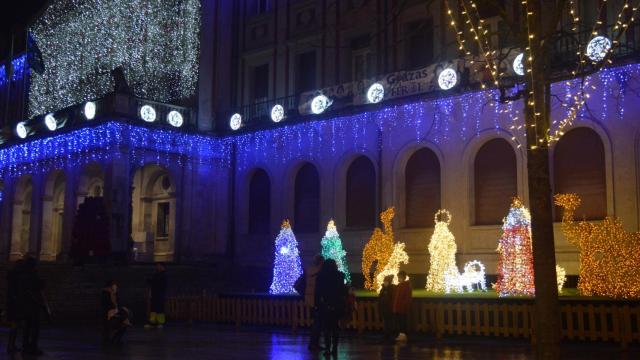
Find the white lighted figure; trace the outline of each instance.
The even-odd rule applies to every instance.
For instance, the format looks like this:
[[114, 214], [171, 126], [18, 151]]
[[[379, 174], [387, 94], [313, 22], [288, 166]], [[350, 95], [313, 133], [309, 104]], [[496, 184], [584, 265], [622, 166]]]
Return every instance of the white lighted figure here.
[[453, 282], [457, 285], [458, 271], [455, 256], [457, 249], [454, 235], [450, 231], [448, 227], [452, 218], [449, 211], [442, 209], [434, 215], [435, 228], [428, 245], [428, 249], [430, 261], [425, 290], [441, 293], [447, 291], [447, 284]]
[[611, 41], [607, 37], [603, 36], [596, 36], [588, 43], [586, 51], [587, 55], [592, 61], [597, 62], [603, 60], [606, 56], [608, 52], [611, 48]]
[[47, 114], [44, 119], [45, 124], [48, 130], [53, 131], [55, 131], [57, 128], [57, 122], [55, 118], [52, 114]]
[[314, 97], [311, 103], [311, 112], [314, 114], [320, 114], [324, 112], [332, 103], [331, 101], [327, 96], [323, 95], [317, 95], [319, 96]]
[[557, 284], [558, 290], [558, 294], [562, 293], [563, 288], [566, 281], [566, 272], [564, 268], [558, 265], [556, 265]]
[[460, 274], [459, 281], [459, 285], [462, 290], [468, 292], [473, 292], [474, 290], [481, 291], [487, 291], [486, 285], [485, 266], [481, 262], [477, 260], [473, 260], [466, 263], [464, 267], [464, 272]]
[[235, 131], [236, 130], [237, 130], [241, 127], [242, 123], [242, 117], [240, 114], [236, 113], [237, 114], [232, 115], [230, 119], [230, 128]]
[[167, 122], [171, 125], [175, 127], [180, 127], [183, 125], [184, 121], [183, 117], [181, 113], [175, 110], [173, 110], [168, 113], [167, 118]]
[[515, 58], [513, 62], [513, 69], [516, 74], [520, 76], [521, 76], [525, 75], [524, 58], [524, 53], [519, 53]]
[[93, 120], [96, 114], [96, 106], [95, 102], [90, 101], [86, 103], [84, 107], [84, 114], [87, 120]]
[[154, 108], [152, 106], [148, 105], [143, 105], [140, 110], [140, 117], [146, 122], [154, 122], [156, 119], [156, 112]]
[[376, 289], [379, 294], [385, 277], [389, 275], [393, 275], [393, 284], [398, 284], [399, 282], [397, 275], [401, 264], [408, 264], [409, 260], [409, 257], [405, 250], [405, 244], [400, 242], [394, 244], [393, 251], [386, 265], [383, 269], [378, 275], [376, 279], [377, 279], [378, 288]]
[[378, 103], [383, 100], [384, 96], [384, 88], [382, 84], [378, 83], [373, 83], [369, 88], [367, 92], [367, 100], [371, 103]]
[[283, 120], [284, 118], [284, 109], [282, 105], [278, 104], [277, 104], [275, 105], [274, 105], [271, 111], [271, 117], [272, 121], [277, 123]]
[[446, 68], [440, 73], [438, 77], [438, 81], [439, 87], [443, 90], [448, 90], [452, 88], [456, 85], [458, 81], [458, 77], [457, 73], [454, 69], [450, 68]]

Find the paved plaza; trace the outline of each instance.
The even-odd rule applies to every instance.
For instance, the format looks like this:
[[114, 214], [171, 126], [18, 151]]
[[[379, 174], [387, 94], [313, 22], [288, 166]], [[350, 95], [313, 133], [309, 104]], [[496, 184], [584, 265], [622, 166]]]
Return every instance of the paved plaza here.
[[[132, 360], [179, 359], [193, 360], [206, 359], [283, 359], [287, 360], [324, 359], [324, 355], [311, 353], [307, 350], [305, 333], [293, 333], [283, 329], [247, 328], [237, 329], [228, 326], [172, 324], [161, 330], [149, 331], [136, 327], [127, 334], [124, 344], [118, 348], [104, 348], [100, 343], [98, 330], [84, 327], [44, 328], [42, 335], [42, 347], [46, 354], [38, 359], [76, 360], [128, 359]], [[382, 345], [377, 334], [360, 335], [350, 332], [345, 334], [337, 358], [347, 360], [404, 359], [473, 359], [516, 360], [533, 359], [533, 354], [527, 341], [522, 340], [460, 337], [451, 337], [438, 341], [431, 337], [420, 337], [406, 345]], [[623, 351], [615, 344], [572, 343], [563, 345], [563, 359], [640, 359], [640, 349], [632, 346], [629, 350]], [[5, 351], [6, 329], [1, 329], [0, 334], [3, 343], [0, 360], [11, 359], [21, 360], [34, 358], [20, 355], [8, 356]]]

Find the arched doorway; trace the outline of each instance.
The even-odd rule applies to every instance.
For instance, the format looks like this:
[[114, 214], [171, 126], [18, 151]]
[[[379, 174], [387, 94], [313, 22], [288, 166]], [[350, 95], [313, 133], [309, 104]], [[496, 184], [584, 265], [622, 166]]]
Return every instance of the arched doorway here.
[[433, 216], [441, 207], [441, 172], [439, 159], [434, 151], [428, 148], [421, 148], [412, 154], [407, 163], [405, 170], [405, 211], [406, 227], [411, 228], [425, 228], [434, 226]]
[[133, 178], [132, 201], [132, 235], [134, 242], [133, 250], [135, 259], [139, 261], [173, 261], [175, 245], [176, 209], [176, 189], [175, 184], [168, 170], [157, 165], [146, 165], [136, 171]]
[[10, 253], [10, 260], [16, 260], [21, 258], [30, 251], [29, 241], [31, 229], [31, 212], [33, 185], [31, 175], [25, 175], [19, 179], [15, 188], [15, 192], [13, 204], [13, 212], [12, 233]]
[[348, 168], [346, 178], [346, 195], [345, 200], [346, 226], [351, 229], [369, 229], [375, 227], [376, 221], [376, 173], [374, 165], [368, 157], [364, 156], [360, 156], [353, 160]]
[[109, 230], [109, 220], [103, 195], [104, 181], [104, 173], [101, 166], [96, 163], [91, 163], [83, 167], [79, 177], [75, 195], [75, 206], [77, 210], [74, 216], [71, 246], [70, 250], [71, 256], [76, 262], [81, 263], [87, 261], [91, 262], [93, 257], [104, 259], [110, 253]]
[[43, 199], [42, 244], [40, 254], [40, 259], [44, 261], [56, 261], [62, 249], [62, 239], [64, 212], [64, 206], [66, 179], [65, 175], [63, 171], [58, 170], [50, 174], [46, 180]]

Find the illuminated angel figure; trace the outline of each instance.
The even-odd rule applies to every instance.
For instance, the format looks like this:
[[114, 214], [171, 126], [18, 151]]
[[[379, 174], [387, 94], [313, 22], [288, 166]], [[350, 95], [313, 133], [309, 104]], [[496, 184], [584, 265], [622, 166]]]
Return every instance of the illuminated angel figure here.
[[[394, 241], [392, 222], [394, 215], [394, 209], [392, 206], [380, 214], [380, 219], [383, 225], [384, 231], [379, 228], [375, 228], [373, 233], [363, 250], [362, 263], [362, 270], [365, 280], [365, 288], [369, 290], [376, 290], [379, 286], [377, 279], [380, 272], [385, 268], [390, 257], [393, 251]], [[375, 261], [377, 262], [372, 277], [371, 271]]]
[[457, 250], [457, 246], [455, 242], [455, 238], [448, 228], [452, 217], [450, 213], [446, 210], [441, 209], [435, 215], [435, 229], [428, 246], [430, 258], [430, 265], [425, 288], [429, 291], [438, 292], [460, 291], [457, 285], [459, 274], [456, 263], [455, 255]]

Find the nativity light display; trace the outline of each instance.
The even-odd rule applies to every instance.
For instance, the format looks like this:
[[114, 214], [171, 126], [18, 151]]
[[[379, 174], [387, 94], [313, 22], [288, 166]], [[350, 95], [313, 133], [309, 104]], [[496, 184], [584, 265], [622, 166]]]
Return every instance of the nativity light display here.
[[238, 113], [236, 113], [231, 116], [229, 123], [230, 128], [235, 131], [239, 129], [242, 125], [242, 116]]
[[586, 53], [589, 58], [594, 62], [598, 62], [603, 60], [607, 55], [612, 46], [611, 40], [604, 36], [599, 35], [591, 39], [588, 44], [586, 49]]
[[368, 88], [367, 93], [367, 99], [369, 103], [377, 103], [381, 102], [384, 98], [384, 93], [385, 93], [383, 84], [378, 83], [374, 83]]
[[183, 117], [181, 113], [175, 110], [171, 110], [167, 115], [167, 122], [172, 126], [177, 128], [181, 127], [184, 123], [184, 121]]
[[[457, 249], [454, 236], [450, 231], [448, 227], [452, 218], [449, 211], [442, 209], [434, 215], [435, 227], [428, 246], [428, 250], [430, 258], [430, 263], [425, 290], [440, 293], [446, 292], [453, 281], [457, 283], [458, 271], [455, 256]], [[450, 284], [446, 284], [448, 279]]]
[[273, 276], [270, 288], [269, 293], [274, 295], [293, 294], [297, 294], [294, 288], [295, 281], [303, 274], [301, 260], [299, 254], [297, 241], [288, 220], [284, 220], [281, 226], [281, 229], [275, 241], [275, 255], [273, 269]]
[[42, 56], [44, 66], [42, 72], [30, 71], [29, 117], [55, 111], [91, 99], [99, 98], [114, 90], [115, 82], [111, 72], [120, 69], [133, 94], [137, 97], [165, 102], [191, 98], [195, 93], [198, 77], [200, 14], [200, 0], [152, 0], [58, 0], [50, 2], [41, 16], [29, 29]]
[[583, 295], [592, 296], [600, 296], [624, 299], [633, 299], [640, 298], [640, 283], [637, 278], [640, 273], [640, 232], [629, 232], [625, 230], [620, 220], [615, 217], [606, 217], [604, 221], [595, 223], [584, 221], [574, 221], [574, 215], [582, 200], [575, 194], [557, 194], [555, 198], [555, 203], [564, 209], [562, 220], [562, 230], [568, 241], [580, 250], [580, 271], [578, 283], [578, 289]]
[[95, 117], [97, 108], [95, 102], [90, 101], [85, 103], [83, 110], [84, 115], [87, 120], [93, 120]]
[[150, 105], [143, 105], [140, 109], [139, 114], [141, 119], [146, 122], [150, 123], [155, 121], [157, 115], [155, 109]]
[[[383, 229], [379, 228], [375, 228], [369, 240], [363, 249], [362, 260], [362, 273], [365, 279], [364, 287], [369, 290], [377, 290], [381, 285], [377, 277], [385, 268], [394, 251], [394, 238], [392, 222], [396, 210], [392, 207], [387, 209], [380, 214], [380, 219], [383, 225]], [[372, 268], [375, 262], [375, 269]]]
[[345, 282], [349, 284], [351, 283], [351, 278], [347, 263], [346, 254], [347, 254], [343, 247], [342, 242], [334, 222], [332, 219], [328, 224], [325, 234], [321, 241], [321, 248], [322, 246], [321, 254], [324, 259], [332, 259], [336, 261], [339, 271], [343, 273]]
[[277, 104], [272, 107], [270, 116], [273, 122], [278, 123], [284, 119], [285, 112], [283, 106], [279, 104]]
[[438, 84], [441, 90], [449, 90], [456, 86], [458, 79], [458, 74], [454, 69], [450, 68], [445, 68], [438, 76]]

